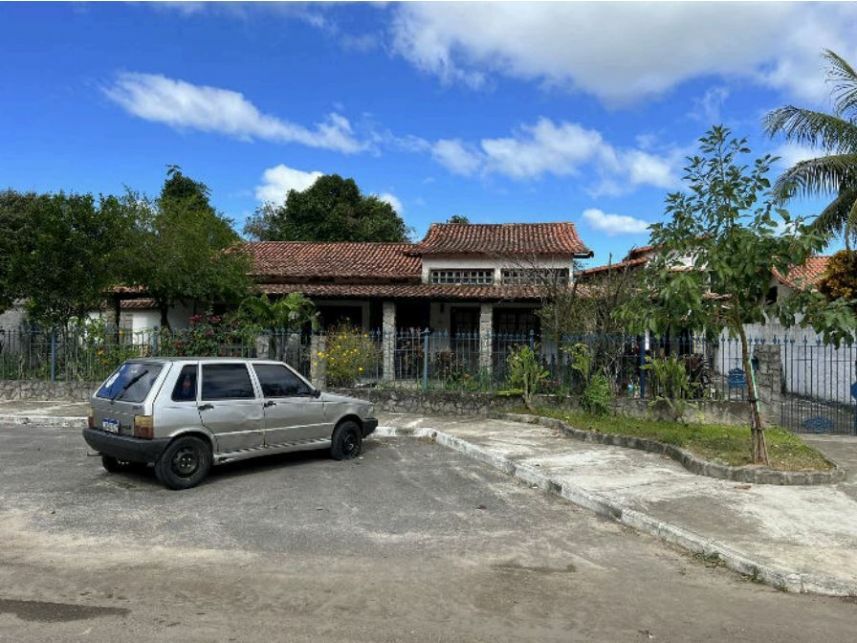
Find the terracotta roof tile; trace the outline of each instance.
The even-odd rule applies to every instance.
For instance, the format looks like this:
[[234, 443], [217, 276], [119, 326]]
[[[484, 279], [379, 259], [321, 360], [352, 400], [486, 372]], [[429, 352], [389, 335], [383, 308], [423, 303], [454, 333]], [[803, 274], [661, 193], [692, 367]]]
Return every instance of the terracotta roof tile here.
[[311, 297], [344, 297], [357, 298], [378, 297], [412, 299], [455, 300], [486, 301], [520, 300], [538, 301], [544, 293], [538, 286], [486, 286], [415, 284], [291, 284], [269, 283], [256, 286], [263, 292], [270, 295], [300, 292]]
[[644, 265], [648, 262], [648, 257], [640, 257], [633, 259], [628, 259], [618, 262], [590, 268], [581, 271], [578, 275], [579, 278], [586, 278], [609, 272], [620, 271]]
[[556, 223], [508, 224], [432, 224], [423, 240], [414, 247], [414, 253], [422, 255], [474, 254], [505, 255], [572, 255], [580, 257], [592, 256], [592, 251], [584, 245], [578, 236], [573, 223]]
[[341, 278], [418, 279], [421, 274], [420, 259], [406, 252], [414, 246], [409, 243], [340, 242], [335, 243], [295, 242], [272, 242], [247, 243], [245, 249], [250, 252], [252, 260], [252, 274], [257, 277], [309, 278]]
[[830, 257], [821, 255], [808, 258], [806, 263], [800, 266], [795, 266], [790, 269], [786, 275], [782, 275], [779, 271], [774, 270], [774, 277], [783, 284], [794, 289], [801, 289], [816, 286], [826, 271]]

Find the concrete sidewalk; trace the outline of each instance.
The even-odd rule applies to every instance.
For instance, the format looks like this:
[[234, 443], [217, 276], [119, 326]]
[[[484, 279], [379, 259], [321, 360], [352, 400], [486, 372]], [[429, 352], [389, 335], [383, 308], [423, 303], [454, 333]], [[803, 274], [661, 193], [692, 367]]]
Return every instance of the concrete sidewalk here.
[[[397, 436], [427, 437], [589, 509], [694, 552], [719, 556], [727, 566], [789, 591], [857, 596], [857, 475], [857, 438], [806, 438], [811, 443], [851, 472], [846, 482], [828, 486], [749, 485], [694, 475], [669, 458], [632, 449], [579, 442], [543, 426], [494, 419], [434, 417], [406, 414], [379, 413], [378, 437]], [[29, 424], [75, 428], [84, 427], [88, 404], [44, 401], [0, 402], [0, 423]]]
[[[540, 426], [501, 420], [382, 414], [382, 434], [433, 437], [440, 443], [466, 453], [596, 511], [698, 553], [718, 554], [727, 566], [789, 591], [857, 596], [857, 485], [850, 475], [846, 482], [830, 486], [807, 486], [749, 485], [694, 475], [669, 458], [632, 449], [585, 443], [567, 438], [555, 430]], [[843, 449], [857, 458], [857, 441], [840, 443], [829, 440], [817, 445], [847, 468], [855, 459], [838, 457]]]

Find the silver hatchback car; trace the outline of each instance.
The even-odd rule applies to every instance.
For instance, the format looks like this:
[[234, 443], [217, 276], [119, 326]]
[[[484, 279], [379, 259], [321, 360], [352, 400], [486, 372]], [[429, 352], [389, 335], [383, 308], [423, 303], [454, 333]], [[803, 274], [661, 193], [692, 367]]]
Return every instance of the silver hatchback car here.
[[378, 427], [371, 402], [321, 392], [286, 364], [271, 360], [181, 357], [126, 360], [91, 397], [91, 411], [83, 435], [88, 445], [101, 454], [103, 466], [108, 472], [119, 472], [137, 463], [153, 464], [157, 478], [170, 489], [187, 489], [204, 480], [213, 465], [269, 454], [329, 447], [333, 459], [355, 458], [361, 452], [362, 440]]

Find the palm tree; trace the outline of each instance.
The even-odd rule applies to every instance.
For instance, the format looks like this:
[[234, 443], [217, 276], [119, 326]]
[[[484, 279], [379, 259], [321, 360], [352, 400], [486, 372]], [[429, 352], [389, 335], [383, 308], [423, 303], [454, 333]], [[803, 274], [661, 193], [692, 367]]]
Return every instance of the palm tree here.
[[832, 85], [833, 112], [829, 113], [791, 106], [785, 106], [772, 111], [764, 118], [764, 128], [771, 137], [783, 133], [788, 141], [817, 148], [825, 154], [816, 158], [798, 162], [779, 177], [774, 186], [774, 193], [783, 201], [795, 196], [835, 195], [834, 199], [818, 216], [812, 224], [815, 230], [829, 237], [842, 233], [848, 248], [852, 237], [857, 237], [857, 71], [841, 57], [832, 51], [826, 49], [823, 55], [828, 64], [827, 79]]
[[318, 322], [318, 316], [313, 302], [300, 293], [294, 292], [271, 302], [265, 293], [258, 297], [249, 297], [242, 302], [238, 312], [244, 319], [264, 330], [266, 334], [257, 338], [257, 352], [261, 355], [267, 353], [269, 357], [283, 360], [286, 354], [293, 356], [300, 355], [301, 333], [308, 323], [314, 331]]

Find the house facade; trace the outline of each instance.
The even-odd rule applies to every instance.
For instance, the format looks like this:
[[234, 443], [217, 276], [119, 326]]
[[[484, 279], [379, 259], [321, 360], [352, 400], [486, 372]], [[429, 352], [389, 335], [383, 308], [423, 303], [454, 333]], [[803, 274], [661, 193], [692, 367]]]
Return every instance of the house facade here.
[[[259, 292], [273, 298], [298, 291], [315, 302], [323, 328], [345, 323], [370, 331], [396, 332], [406, 329], [426, 329], [454, 337], [474, 333], [526, 333], [540, 329], [536, 312], [545, 298], [545, 281], [571, 285], [574, 279], [573, 260], [593, 256], [570, 223], [496, 224], [455, 224], [433, 224], [422, 241], [415, 243], [348, 242], [344, 243], [288, 242], [254, 242], [244, 246], [252, 259], [251, 275]], [[160, 317], [152, 301], [136, 293], [119, 293], [120, 323], [136, 332], [159, 326]], [[173, 328], [184, 327], [193, 311], [189, 306], [169, 311]]]

